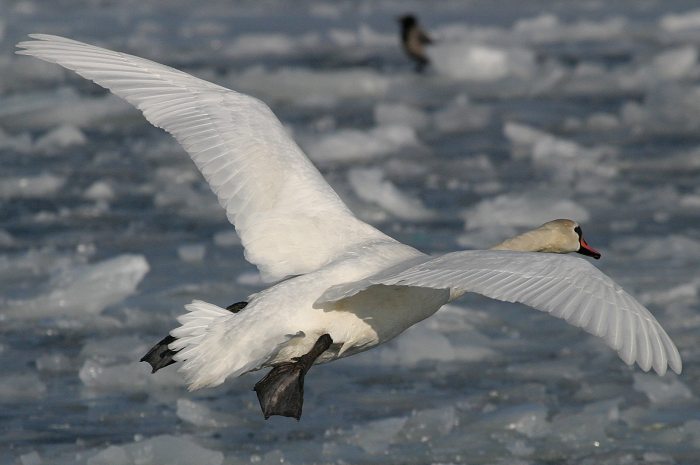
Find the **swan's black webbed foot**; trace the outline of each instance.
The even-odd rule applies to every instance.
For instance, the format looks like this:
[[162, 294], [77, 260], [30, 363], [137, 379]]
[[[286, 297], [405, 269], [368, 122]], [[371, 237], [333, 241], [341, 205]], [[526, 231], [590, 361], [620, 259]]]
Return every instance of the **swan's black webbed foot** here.
[[303, 399], [304, 377], [315, 361], [322, 353], [330, 347], [333, 342], [329, 334], [324, 334], [316, 342], [309, 352], [291, 362], [287, 362], [277, 365], [261, 380], [254, 386], [265, 420], [274, 415], [292, 417], [299, 420], [302, 413]]
[[[168, 348], [169, 344], [176, 340], [173, 336], [168, 335], [152, 347], [140, 360], [142, 362], [146, 362], [150, 364], [152, 368], [152, 373], [154, 373], [160, 369], [175, 363], [173, 357], [176, 352]], [[247, 305], [247, 302], [237, 302], [225, 308], [233, 313], [237, 313]]]
[[172, 336], [168, 335], [151, 348], [140, 360], [142, 362], [146, 362], [150, 364], [152, 368], [152, 374], [161, 369], [176, 362], [172, 358], [176, 352], [169, 349], [168, 345], [176, 339]]

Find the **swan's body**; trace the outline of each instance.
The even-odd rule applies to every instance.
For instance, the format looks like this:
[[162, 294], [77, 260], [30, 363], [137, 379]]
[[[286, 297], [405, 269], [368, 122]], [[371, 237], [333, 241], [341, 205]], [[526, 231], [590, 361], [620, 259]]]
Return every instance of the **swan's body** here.
[[651, 313], [584, 259], [532, 251], [567, 253], [588, 249], [575, 222], [549, 224], [495, 247], [502, 250], [457, 252], [434, 258], [394, 240], [354, 216], [291, 139], [273, 113], [262, 102], [150, 61], [54, 36], [33, 35], [34, 40], [18, 44], [22, 53], [60, 64], [109, 89], [139, 108], [150, 122], [168, 131], [184, 146], [212, 188], [241, 238], [247, 259], [258, 266], [264, 278], [271, 281], [293, 276], [250, 297], [248, 305], [237, 314], [198, 300], [187, 306], [189, 312], [178, 319], [181, 325], [170, 333], [178, 340], [170, 344], [191, 389], [218, 385], [230, 376], [284, 363], [307, 353], [322, 335], [330, 335], [334, 343], [315, 360], [320, 363], [371, 348], [392, 338], [466, 292], [477, 292], [497, 299], [523, 303], [548, 312], [605, 339], [629, 365], [636, 362], [644, 369], [664, 374], [668, 366], [679, 374], [682, 365], [677, 349]]

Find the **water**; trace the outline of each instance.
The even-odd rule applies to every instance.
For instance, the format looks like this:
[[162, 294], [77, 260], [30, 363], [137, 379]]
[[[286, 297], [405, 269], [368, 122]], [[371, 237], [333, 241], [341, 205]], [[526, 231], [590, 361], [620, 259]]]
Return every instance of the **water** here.
[[[296, 3], [164, 2], [42, 2], [27, 0], [0, 4], [0, 101], [0, 262], [1, 464], [253, 463], [690, 464], [700, 458], [700, 352], [697, 348], [700, 250], [700, 61], [700, 13], [693, 2], [517, 2], [496, 8], [491, 2], [425, 4], [398, 2]], [[139, 357], [173, 327], [185, 304], [197, 297], [222, 305], [239, 301], [262, 286], [217, 202], [179, 145], [119, 100], [56, 66], [12, 55], [13, 45], [31, 32], [55, 33], [151, 58], [258, 97], [269, 104], [352, 209], [362, 218], [398, 239], [431, 253], [490, 246], [510, 235], [559, 216], [580, 220], [588, 241], [604, 253], [597, 265], [650, 308], [677, 344], [684, 361], [684, 374], [659, 378], [624, 365], [603, 343], [560, 321], [521, 306], [469, 295], [381, 348], [310, 371], [303, 419], [262, 419], [252, 387], [262, 374], [250, 374], [212, 390], [188, 393], [173, 366], [152, 376]], [[437, 40], [431, 52], [435, 66], [419, 77], [397, 47], [395, 16], [412, 9]]]

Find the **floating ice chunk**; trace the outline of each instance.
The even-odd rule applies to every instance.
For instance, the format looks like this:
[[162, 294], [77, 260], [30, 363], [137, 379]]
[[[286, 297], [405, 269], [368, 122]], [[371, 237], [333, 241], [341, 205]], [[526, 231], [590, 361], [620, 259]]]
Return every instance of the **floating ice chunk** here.
[[50, 353], [48, 354], [44, 354], [37, 358], [35, 362], [37, 368], [40, 372], [51, 373], [57, 373], [71, 371], [74, 367], [74, 362], [67, 356], [61, 353]]
[[41, 128], [53, 128], [62, 124], [80, 127], [93, 127], [103, 122], [115, 119], [123, 119], [126, 114], [134, 117], [138, 115], [134, 109], [113, 94], [107, 94], [102, 97], [81, 97], [73, 88], [62, 88], [57, 90], [8, 97], [0, 100], [0, 122], [4, 127], [13, 128], [30, 127], [34, 129]]
[[210, 19], [204, 19], [198, 20], [192, 17], [192, 20], [183, 23], [178, 32], [180, 36], [188, 38], [199, 36], [221, 37], [225, 35], [230, 31], [226, 24], [214, 18]]
[[440, 361], [444, 362], [463, 361], [475, 362], [489, 359], [494, 357], [495, 353], [492, 349], [477, 344], [473, 345], [456, 346], [441, 332], [424, 325], [418, 325], [408, 329], [402, 337], [398, 338], [382, 348], [379, 353], [372, 356], [373, 363], [379, 362], [386, 365], [415, 366], [422, 362], [429, 361]]
[[396, 47], [396, 39], [395, 34], [378, 32], [373, 29], [368, 25], [363, 23], [356, 30], [332, 29], [329, 32], [329, 39], [337, 45], [345, 48], [352, 47], [358, 47], [362, 48], [373, 47], [377, 48], [384, 47]]
[[219, 232], [214, 235], [213, 240], [216, 245], [220, 247], [230, 247], [242, 244], [241, 243], [240, 239], [235, 231], [226, 230]]
[[649, 463], [655, 465], [672, 465], [676, 463], [674, 459], [669, 455], [664, 454], [656, 452], [644, 452], [642, 455], [643, 463]]
[[199, 403], [183, 398], [177, 400], [177, 407], [176, 412], [178, 417], [182, 420], [199, 427], [212, 427], [216, 428], [229, 426], [236, 423], [235, 417], [218, 412], [213, 411], [207, 407]]
[[615, 115], [607, 113], [596, 113], [586, 118], [586, 126], [588, 130], [593, 131], [608, 131], [618, 129], [620, 126], [620, 122], [619, 118]]
[[283, 68], [279, 70], [273, 71], [259, 67], [255, 67], [235, 76], [231, 76], [232, 87], [267, 99], [287, 101], [291, 99], [299, 99], [301, 103], [329, 105], [343, 99], [363, 97], [379, 97], [384, 95], [390, 86], [390, 78], [373, 70], [360, 68], [337, 71], [313, 71], [306, 69]]
[[287, 463], [291, 463], [285, 455], [280, 449], [275, 449], [266, 453], [261, 456], [257, 454], [253, 454], [250, 459], [250, 463], [258, 465], [281, 465]]
[[[682, 234], [672, 233], [661, 237], [635, 236], [620, 237], [611, 243], [611, 247], [633, 255], [638, 259], [664, 261], [693, 261], [700, 260], [700, 240]], [[663, 203], [674, 204], [675, 196], [671, 195], [669, 199], [663, 199]], [[657, 194], [662, 197], [662, 191]]]
[[337, 5], [333, 4], [319, 3], [312, 3], [309, 7], [308, 11], [310, 15], [319, 17], [324, 18], [332, 19], [336, 19], [340, 17], [342, 13], [342, 9]]
[[538, 41], [551, 40], [558, 38], [558, 30], [561, 24], [557, 16], [549, 13], [544, 13], [535, 17], [529, 18], [523, 18], [516, 21], [513, 27], [513, 32], [526, 37], [530, 40]]
[[524, 40], [535, 43], [561, 41], [571, 42], [584, 41], [608, 41], [623, 35], [627, 26], [627, 20], [623, 18], [609, 18], [596, 21], [588, 21], [584, 20], [572, 23], [563, 23], [553, 14], [542, 14], [532, 18], [519, 19], [514, 25], [513, 32]]
[[565, 379], [580, 380], [583, 376], [583, 371], [577, 366], [567, 361], [561, 361], [544, 360], [533, 362], [522, 362], [510, 365], [505, 370], [513, 376], [528, 379], [535, 379], [541, 382], [545, 380], [555, 380]]
[[84, 193], [84, 197], [91, 200], [96, 201], [107, 201], [112, 200], [115, 196], [114, 190], [108, 182], [102, 181], [96, 181], [87, 188]]
[[259, 272], [252, 271], [248, 272], [241, 273], [236, 279], [236, 283], [247, 286], [254, 286], [252, 287], [260, 286], [264, 284], [262, 277]]
[[85, 144], [87, 140], [82, 131], [74, 126], [68, 125], [62, 125], [45, 134], [38, 139], [35, 144], [35, 148], [41, 152], [50, 153], [55, 152], [68, 147], [81, 145]]
[[182, 261], [190, 263], [194, 263], [203, 261], [206, 253], [206, 246], [203, 244], [189, 244], [185, 245], [179, 246], [177, 250], [178, 256]]
[[641, 293], [639, 296], [640, 301], [648, 306], [651, 303], [663, 306], [669, 305], [678, 302], [689, 302], [693, 304], [697, 303], [700, 286], [700, 279], [695, 279], [690, 282], [681, 284], [668, 288], [664, 287], [663, 290], [653, 290]]
[[696, 448], [700, 448], [700, 420], [693, 419], [685, 422], [682, 428], [683, 432], [685, 432]]
[[0, 198], [39, 198], [48, 196], [57, 193], [65, 184], [66, 178], [46, 173], [34, 176], [10, 177], [0, 178]]
[[670, 82], [663, 85], [654, 86], [649, 90], [643, 103], [631, 101], [624, 104], [621, 111], [621, 118], [624, 124], [638, 131], [647, 131], [653, 133], [676, 134], [686, 132], [696, 133], [700, 127], [700, 86], [690, 85], [683, 85], [676, 83]]
[[179, 215], [186, 215], [198, 218], [221, 218], [221, 208], [216, 199], [201, 178], [194, 165], [181, 159], [177, 164], [170, 163], [165, 167], [158, 168], [155, 175], [156, 179], [154, 193], [154, 202], [156, 206], [160, 207], [177, 209]]
[[19, 401], [38, 400], [44, 398], [47, 393], [47, 387], [35, 373], [20, 374], [16, 373], [5, 373], [0, 379], [0, 402], [12, 402]]
[[563, 412], [556, 415], [552, 418], [551, 425], [551, 431], [565, 443], [569, 443], [585, 445], [599, 444], [607, 441], [609, 436], [606, 432], [607, 427], [612, 421], [616, 421], [620, 418], [619, 409], [619, 405], [622, 400], [620, 397], [615, 399], [599, 401], [588, 405], [579, 412], [573, 413]]
[[662, 17], [659, 22], [661, 28], [668, 32], [681, 32], [695, 29], [700, 30], [700, 9], [692, 10], [678, 14], [667, 14]]
[[148, 344], [138, 337], [134, 335], [127, 335], [129, 336], [101, 337], [87, 341], [81, 350], [80, 357], [86, 359], [91, 359], [102, 364], [113, 364], [119, 362], [132, 362], [139, 359], [148, 349]]
[[380, 351], [378, 358], [383, 363], [389, 365], [414, 366], [423, 361], [451, 361], [455, 360], [455, 351], [448, 338], [438, 331], [429, 328], [424, 325], [410, 327], [402, 337], [397, 339], [392, 343]]
[[[504, 134], [511, 142], [513, 147], [511, 155], [515, 158], [530, 158], [537, 169], [548, 172], [556, 182], [569, 184], [578, 178], [590, 178], [592, 173], [596, 178], [610, 178], [617, 174], [617, 168], [610, 163], [605, 163], [606, 159], [611, 157], [616, 153], [611, 147], [599, 147], [587, 148], [565, 139], [557, 137], [543, 131], [522, 124], [507, 122], [504, 127]], [[595, 192], [598, 185], [594, 184], [592, 187]]]
[[550, 433], [550, 426], [547, 420], [548, 412], [547, 408], [543, 405], [537, 404], [524, 404], [515, 406], [502, 408], [495, 411], [486, 413], [471, 426], [476, 429], [490, 431], [507, 430], [516, 431], [530, 438], [534, 438], [546, 436]]
[[52, 280], [50, 290], [45, 294], [29, 300], [9, 302], [6, 315], [16, 319], [63, 316], [77, 316], [87, 314], [94, 315], [99, 313], [105, 308], [121, 301], [132, 294], [149, 269], [146, 259], [140, 255], [123, 255], [90, 265], [81, 265], [57, 273]]
[[512, 454], [519, 457], [532, 455], [535, 451], [535, 448], [531, 446], [528, 446], [526, 441], [519, 439], [507, 442], [506, 445], [506, 449]]
[[413, 444], [427, 441], [433, 438], [449, 434], [459, 423], [459, 419], [454, 406], [444, 407], [420, 410], [414, 411], [404, 424], [401, 431], [400, 436], [401, 441]]
[[387, 450], [394, 441], [397, 435], [407, 422], [407, 418], [387, 418], [380, 420], [370, 421], [354, 427], [349, 437], [350, 442], [357, 445], [370, 454], [379, 454]]
[[418, 129], [424, 128], [428, 124], [428, 119], [426, 115], [423, 111], [416, 107], [400, 103], [379, 103], [374, 108], [374, 119], [378, 126], [403, 126]]
[[41, 457], [38, 452], [34, 451], [20, 456], [20, 461], [21, 465], [40, 465], [43, 463]]
[[130, 465], [132, 462], [125, 448], [117, 446], [109, 446], [88, 460], [86, 465]]
[[284, 55], [293, 53], [297, 48], [292, 37], [282, 34], [261, 34], [247, 34], [238, 36], [229, 47], [225, 48], [225, 53], [237, 57], [268, 55]]
[[355, 194], [364, 201], [376, 204], [398, 218], [415, 221], [430, 220], [436, 216], [435, 212], [427, 208], [421, 201], [402, 192], [392, 183], [384, 178], [384, 172], [379, 168], [353, 168], [348, 173], [348, 180]]
[[28, 153], [32, 151], [33, 146], [31, 136], [27, 133], [22, 133], [14, 135], [9, 134], [0, 127], [0, 148], [15, 151], [21, 153]]
[[311, 48], [315, 48], [321, 45], [322, 38], [317, 32], [309, 32], [300, 36], [293, 36], [280, 33], [256, 33], [239, 35], [229, 46], [225, 47], [222, 51], [224, 55], [236, 57], [283, 56], [301, 54], [305, 51]]
[[652, 71], [654, 75], [663, 79], [677, 80], [687, 77], [691, 77], [692, 73], [696, 68], [698, 64], [698, 52], [696, 48], [692, 46], [684, 46], [668, 50], [663, 52], [654, 57], [652, 64]]
[[493, 81], [509, 77], [529, 77], [534, 73], [535, 67], [534, 53], [529, 50], [517, 48], [505, 49], [468, 42], [442, 42], [431, 47], [428, 52], [434, 66], [438, 73], [443, 74], [451, 78], [475, 81]]
[[406, 126], [379, 126], [368, 131], [345, 129], [335, 132], [305, 144], [306, 151], [312, 160], [319, 163], [330, 162], [343, 162], [369, 160], [396, 152], [406, 148], [416, 147], [420, 145], [414, 130]]
[[562, 199], [560, 195], [530, 194], [503, 194], [492, 198], [484, 199], [464, 212], [465, 226], [467, 230], [482, 228], [513, 227], [534, 227], [557, 218], [570, 218], [580, 222], [587, 222], [590, 218], [590, 213], [585, 207], [571, 200]]
[[175, 370], [162, 370], [158, 372], [158, 376], [151, 376], [151, 370], [146, 363], [138, 363], [136, 357], [133, 362], [113, 364], [105, 364], [99, 361], [91, 359], [87, 360], [79, 370], [79, 378], [88, 390], [87, 393], [98, 392], [152, 392], [156, 390], [179, 388], [185, 385], [184, 380]]
[[691, 390], [681, 381], [677, 377], [663, 378], [643, 373], [634, 373], [634, 389], [645, 394], [652, 403], [658, 403], [662, 404], [688, 400], [694, 398]]
[[16, 242], [14, 237], [8, 232], [2, 229], [0, 229], [0, 247], [9, 247], [15, 244]]
[[161, 435], [141, 441], [119, 446], [110, 446], [96, 454], [87, 460], [87, 465], [134, 465], [155, 464], [182, 465], [219, 465], [223, 463], [224, 458], [223, 453], [204, 448], [186, 436]]
[[570, 163], [574, 163], [577, 158], [588, 157], [597, 160], [604, 154], [602, 150], [590, 149], [584, 149], [574, 142], [561, 138], [556, 137], [543, 131], [521, 124], [511, 122], [507, 122], [504, 127], [504, 133], [514, 146], [513, 154], [514, 158], [522, 158], [530, 156], [536, 161], [539, 160], [544, 162], [548, 159], [556, 157], [568, 158]]
[[488, 107], [481, 105], [475, 105], [471, 103], [466, 95], [460, 94], [444, 108], [437, 111], [433, 114], [432, 121], [433, 125], [438, 131], [446, 133], [481, 129], [487, 126], [491, 120], [492, 116], [492, 112]]

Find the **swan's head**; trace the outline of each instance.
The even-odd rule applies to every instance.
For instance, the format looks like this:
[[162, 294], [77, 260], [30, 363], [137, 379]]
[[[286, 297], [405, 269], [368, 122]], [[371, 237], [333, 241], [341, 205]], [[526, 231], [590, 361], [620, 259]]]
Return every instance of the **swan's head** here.
[[505, 241], [492, 248], [496, 250], [526, 251], [552, 253], [570, 253], [575, 252], [598, 259], [600, 258], [601, 254], [587, 243], [583, 237], [582, 231], [580, 225], [573, 220], [565, 219], [558, 219], [546, 223], [535, 229]]
[[541, 237], [542, 247], [540, 251], [544, 252], [561, 253], [568, 253], [575, 252], [598, 259], [601, 257], [601, 254], [587, 243], [583, 237], [582, 230], [578, 223], [569, 219], [558, 219], [546, 223], [533, 231]]

